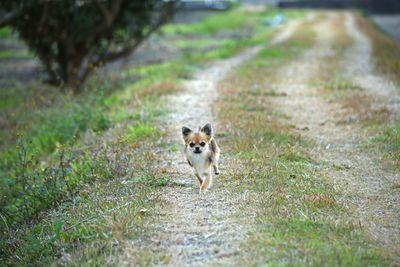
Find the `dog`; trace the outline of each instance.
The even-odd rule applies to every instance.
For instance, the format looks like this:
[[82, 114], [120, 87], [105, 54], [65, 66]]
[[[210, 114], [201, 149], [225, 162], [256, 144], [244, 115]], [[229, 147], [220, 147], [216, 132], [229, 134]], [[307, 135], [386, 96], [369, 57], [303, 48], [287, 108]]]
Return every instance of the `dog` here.
[[184, 153], [186, 157], [188, 164], [194, 169], [194, 173], [198, 180], [200, 184], [200, 193], [206, 192], [211, 185], [212, 181], [211, 167], [213, 167], [215, 175], [218, 175], [220, 173], [218, 167], [218, 162], [220, 153], [220, 149], [218, 146], [216, 141], [213, 136], [213, 131], [211, 125], [208, 123], [202, 127], [199, 127], [198, 131], [194, 131], [187, 127], [182, 127], [182, 133], [183, 139], [185, 143]]

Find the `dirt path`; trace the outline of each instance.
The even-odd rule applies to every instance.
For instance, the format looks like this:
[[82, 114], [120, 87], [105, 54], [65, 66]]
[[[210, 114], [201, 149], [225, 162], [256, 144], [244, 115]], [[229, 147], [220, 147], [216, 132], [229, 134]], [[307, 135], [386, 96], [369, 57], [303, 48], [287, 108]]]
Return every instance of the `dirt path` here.
[[[320, 87], [311, 85], [312, 81], [337, 53], [334, 48], [335, 39], [333, 27], [340, 13], [328, 13], [326, 20], [320, 20], [315, 24], [316, 42], [297, 60], [277, 70], [275, 83], [270, 86], [283, 95], [275, 97], [271, 101], [275, 109], [289, 117], [289, 123], [295, 125], [302, 137], [314, 144], [308, 151], [315, 158], [328, 165], [326, 176], [334, 181], [334, 186], [343, 193], [343, 198], [337, 201], [341, 204], [351, 203], [350, 210], [355, 209], [353, 216], [355, 222], [360, 223], [373, 242], [384, 248], [395, 262], [400, 262], [400, 196], [396, 185], [400, 184], [399, 174], [384, 170], [377, 154], [368, 152], [361, 144], [366, 132], [351, 125], [340, 123], [346, 113], [340, 103], [330, 101]], [[168, 265], [190, 266], [233, 265], [240, 254], [240, 243], [247, 238], [252, 227], [244, 216], [240, 216], [239, 203], [246, 196], [235, 194], [216, 177], [213, 188], [205, 194], [198, 194], [198, 185], [182, 154], [170, 151], [158, 164], [173, 178], [173, 184], [163, 189], [162, 198], [166, 205], [157, 221], [151, 226], [154, 230], [154, 235], [135, 241], [122, 257], [122, 261], [129, 265], [138, 250], [150, 252], [155, 262], [161, 260]], [[173, 111], [165, 124], [166, 131], [171, 133], [170, 140], [171, 144], [182, 143], [180, 130], [183, 125], [194, 127], [210, 122], [218, 134], [218, 122], [212, 113], [211, 104], [218, 97], [217, 84], [235, 67], [254, 56], [263, 47], [254, 47], [235, 57], [217, 62], [208, 68], [198, 72], [192, 80], [186, 82], [184, 92], [167, 99]], [[363, 92], [372, 96], [374, 100], [374, 105], [387, 107], [391, 111], [393, 120], [398, 121], [399, 109], [398, 92], [394, 85], [373, 72], [371, 43], [358, 29], [350, 12], [345, 17], [346, 30], [354, 40], [354, 44], [347, 51], [343, 60], [343, 73], [348, 79], [364, 88]], [[289, 23], [269, 44], [273, 45], [288, 40], [300, 22]], [[224, 157], [220, 168], [224, 173]]]
[[[374, 239], [385, 247], [400, 264], [400, 191], [395, 189], [400, 183], [400, 173], [393, 173], [383, 170], [378, 157], [370, 155], [364, 155], [354, 162], [360, 164], [357, 171], [361, 174], [363, 179], [356, 179], [354, 187], [363, 199], [358, 201], [359, 206], [358, 210], [365, 222], [369, 227], [369, 232]], [[343, 63], [348, 66], [347, 72], [351, 80], [365, 90], [365, 93], [373, 97], [372, 107], [376, 109], [386, 108], [391, 112], [390, 122], [400, 122], [400, 88], [396, 88], [393, 82], [386, 78], [378, 75], [374, 72], [374, 68], [372, 60], [372, 46], [371, 42], [357, 27], [352, 15], [349, 12], [346, 16], [346, 28], [349, 35], [353, 37], [355, 43], [346, 55], [347, 62]]]
[[[374, 68], [372, 60], [372, 43], [357, 27], [353, 16], [347, 12], [345, 24], [348, 34], [354, 39], [355, 43], [347, 52], [345, 58], [348, 60], [342, 65], [347, 66], [346, 72], [348, 77], [355, 83], [367, 91], [367, 93], [374, 96], [374, 105], [378, 108], [384, 106], [389, 109], [394, 117], [391, 119], [400, 120], [400, 91], [391, 80], [380, 76], [374, 72]], [[351, 62], [353, 64], [347, 64]]]
[[[242, 196], [231, 196], [229, 189], [218, 183], [218, 177], [214, 177], [214, 186], [205, 194], [198, 194], [198, 183], [187, 164], [182, 153], [170, 152], [160, 164], [168, 170], [169, 175], [174, 177], [173, 186], [165, 188], [161, 195], [169, 208], [161, 217], [160, 221], [153, 225], [157, 234], [144, 242], [138, 241], [133, 247], [139, 247], [143, 250], [161, 251], [164, 263], [177, 266], [234, 264], [235, 257], [239, 252], [239, 243], [247, 237], [246, 224], [233, 216], [239, 212], [237, 203]], [[171, 143], [182, 144], [181, 129], [183, 125], [194, 127], [210, 122], [218, 134], [218, 123], [212, 113], [211, 105], [218, 95], [217, 84], [234, 68], [260, 51], [264, 47], [253, 47], [234, 57], [214, 63], [213, 65], [197, 73], [193, 79], [185, 83], [185, 91], [178, 95], [172, 96], [167, 99], [174, 110], [167, 121], [166, 131], [170, 132]], [[293, 21], [287, 24], [278, 35], [269, 44], [275, 44], [287, 40], [300, 22]], [[128, 262], [135, 249], [127, 251], [124, 259]], [[220, 170], [224, 171], [224, 159], [222, 159]]]
[[[296, 125], [301, 135], [316, 145], [311, 150], [311, 154], [315, 157], [331, 166], [340, 166], [340, 168], [331, 167], [328, 174], [345, 194], [346, 202], [350, 201], [356, 209], [355, 220], [359, 217], [361, 225], [365, 228], [372, 240], [384, 247], [395, 261], [400, 262], [400, 196], [399, 191], [395, 189], [400, 181], [399, 174], [389, 172], [384, 170], [378, 156], [371, 153], [362, 148], [362, 139], [365, 134], [362, 130], [339, 122], [343, 119], [344, 108], [337, 103], [328, 100], [317, 86], [311, 86], [311, 78], [319, 73], [319, 68], [324, 66], [333, 54], [334, 36], [330, 28], [333, 18], [339, 14], [330, 14], [328, 20], [319, 22], [315, 27], [317, 38], [316, 44], [299, 59], [283, 69], [279, 70], [277, 83], [272, 86], [279, 92], [285, 92], [288, 97], [278, 97], [273, 100], [274, 107], [291, 118], [289, 123]], [[358, 29], [351, 14], [347, 14], [345, 23], [348, 33], [354, 40], [354, 44], [345, 54], [344, 61], [346, 76], [364, 89], [363, 93], [369, 94], [374, 100], [373, 106], [386, 106], [392, 113], [393, 119], [399, 121], [399, 89], [385, 79], [374, 74], [371, 59], [371, 43]]]

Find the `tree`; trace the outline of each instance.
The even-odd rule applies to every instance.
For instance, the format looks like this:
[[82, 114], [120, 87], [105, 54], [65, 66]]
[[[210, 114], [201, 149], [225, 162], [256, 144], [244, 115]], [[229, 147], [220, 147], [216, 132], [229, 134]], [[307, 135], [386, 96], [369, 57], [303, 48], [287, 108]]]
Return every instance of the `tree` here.
[[0, 0], [0, 27], [9, 26], [18, 31], [19, 35], [42, 62], [49, 76], [50, 82], [61, 87], [71, 87], [78, 91], [87, 77], [96, 67], [131, 53], [148, 37], [170, 18], [175, 1], [151, 0], [11, 0]]

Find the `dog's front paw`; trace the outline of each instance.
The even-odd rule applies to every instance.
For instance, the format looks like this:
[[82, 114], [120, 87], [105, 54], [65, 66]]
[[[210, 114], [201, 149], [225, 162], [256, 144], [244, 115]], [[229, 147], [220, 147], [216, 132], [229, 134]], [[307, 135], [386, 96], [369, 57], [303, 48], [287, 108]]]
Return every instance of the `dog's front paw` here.
[[208, 189], [206, 188], [200, 188], [199, 193], [199, 194], [206, 193]]

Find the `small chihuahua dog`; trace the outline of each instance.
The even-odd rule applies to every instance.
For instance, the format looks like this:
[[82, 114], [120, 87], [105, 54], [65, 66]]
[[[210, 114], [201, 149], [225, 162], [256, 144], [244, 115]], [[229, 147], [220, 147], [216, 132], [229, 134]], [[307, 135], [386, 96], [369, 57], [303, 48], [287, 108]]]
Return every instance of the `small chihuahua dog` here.
[[183, 138], [185, 145], [184, 153], [187, 159], [189, 165], [194, 168], [194, 172], [200, 184], [200, 193], [204, 192], [210, 187], [212, 183], [211, 166], [213, 166], [214, 171], [217, 176], [220, 173], [218, 167], [218, 162], [220, 151], [216, 141], [213, 137], [212, 128], [208, 122], [204, 127], [200, 127], [198, 131], [193, 131], [187, 127], [182, 127], [182, 132]]

